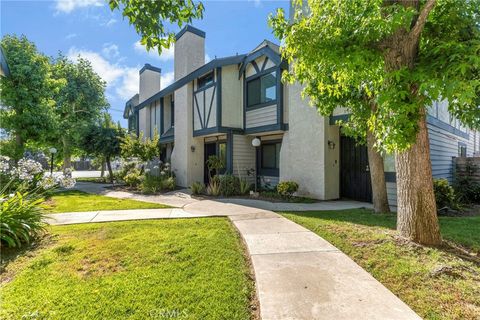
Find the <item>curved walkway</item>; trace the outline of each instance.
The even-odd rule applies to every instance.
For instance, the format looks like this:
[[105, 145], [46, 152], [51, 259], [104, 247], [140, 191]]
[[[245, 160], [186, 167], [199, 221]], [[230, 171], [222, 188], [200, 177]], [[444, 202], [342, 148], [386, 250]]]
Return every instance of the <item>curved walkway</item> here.
[[[369, 274], [338, 249], [314, 233], [295, 223], [269, 210], [224, 201], [200, 200], [186, 198], [182, 208], [91, 212], [85, 213], [68, 213], [51, 215], [50, 223], [57, 224], [161, 218], [174, 218], [220, 216], [227, 216], [237, 228], [245, 242], [253, 264], [262, 319], [416, 319], [420, 319], [411, 309]], [[169, 198], [173, 202], [180, 202], [177, 195], [159, 197]]]

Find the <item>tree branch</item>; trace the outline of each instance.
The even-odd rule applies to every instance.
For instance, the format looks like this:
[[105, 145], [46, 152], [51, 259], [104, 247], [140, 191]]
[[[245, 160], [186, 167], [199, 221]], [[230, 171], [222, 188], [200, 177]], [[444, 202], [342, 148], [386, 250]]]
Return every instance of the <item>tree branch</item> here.
[[428, 0], [427, 2], [421, 11], [416, 22], [414, 26], [411, 30], [409, 36], [412, 40], [417, 41], [419, 41], [418, 40], [426, 22], [428, 16], [431, 11], [435, 5], [436, 4], [436, 0]]

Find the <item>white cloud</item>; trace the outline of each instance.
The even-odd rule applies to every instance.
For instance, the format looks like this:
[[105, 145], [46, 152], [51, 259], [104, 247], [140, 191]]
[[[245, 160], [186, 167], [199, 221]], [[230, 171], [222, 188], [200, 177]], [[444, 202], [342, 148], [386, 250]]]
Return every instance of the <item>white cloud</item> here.
[[107, 22], [102, 25], [104, 25], [108, 27], [110, 27], [116, 23], [117, 21], [116, 19], [112, 18], [111, 19], [107, 21]]
[[103, 56], [109, 59], [116, 58], [120, 55], [119, 50], [117, 45], [112, 43], [106, 43], [103, 45], [102, 52]]
[[71, 33], [66, 36], [65, 37], [66, 40], [69, 40], [78, 36], [77, 35], [76, 33]]
[[113, 93], [123, 100], [127, 100], [128, 99], [138, 92], [139, 75], [138, 74], [139, 67], [129, 67], [121, 65], [117, 62], [113, 63], [109, 61], [99, 53], [92, 51], [78, 49], [74, 47], [69, 49], [67, 56], [70, 60], [75, 61], [77, 60], [79, 56], [90, 61], [94, 70], [107, 84], [107, 91], [107, 96], [111, 96]]
[[146, 50], [145, 46], [140, 43], [140, 41], [138, 41], [134, 43], [134, 49], [137, 53], [145, 55], [148, 55], [149, 57], [157, 59], [161, 61], [166, 61], [173, 60], [174, 58], [174, 45], [167, 49], [162, 48], [162, 53], [160, 56], [155, 48], [148, 51]]
[[161, 75], [161, 87], [162, 89], [166, 87], [174, 82], [174, 72], [172, 71], [173, 72], [168, 72], [164, 74]]
[[257, 8], [263, 7], [262, 0], [248, 0], [248, 2], [253, 2], [254, 6]]
[[78, 8], [84, 8], [92, 6], [103, 6], [104, 2], [101, 0], [56, 0], [55, 8], [57, 12], [70, 13], [74, 10]]

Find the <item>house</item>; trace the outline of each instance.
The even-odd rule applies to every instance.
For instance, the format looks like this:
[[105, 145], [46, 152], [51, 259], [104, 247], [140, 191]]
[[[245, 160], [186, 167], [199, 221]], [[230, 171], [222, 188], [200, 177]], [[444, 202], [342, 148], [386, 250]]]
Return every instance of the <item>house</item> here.
[[[345, 196], [356, 200], [371, 201], [371, 189], [367, 154], [365, 147], [358, 146], [349, 138], [342, 136], [335, 120], [346, 117], [340, 109], [330, 117], [322, 117], [301, 96], [301, 87], [297, 84], [282, 84], [280, 80], [281, 71], [288, 67], [280, 57], [278, 45], [265, 40], [249, 53], [214, 59], [205, 64], [205, 32], [189, 25], [177, 34], [174, 52], [174, 83], [164, 88], [160, 87], [161, 69], [147, 64], [140, 71], [139, 93], [126, 102], [124, 116], [128, 121], [130, 131], [151, 138], [156, 130], [160, 135], [162, 161], [170, 161], [177, 178], [177, 184], [186, 187], [197, 181], [207, 181], [208, 173], [205, 161], [211, 155], [217, 155], [224, 161], [225, 171], [253, 182], [255, 177], [247, 174], [253, 170], [257, 171], [260, 183], [274, 185], [280, 181], [291, 180], [300, 183], [299, 194], [323, 200], [335, 199]], [[432, 107], [428, 117], [434, 176], [452, 179], [453, 157], [462, 154], [470, 155], [480, 149], [480, 135], [464, 127], [457, 121], [445, 115], [446, 107], [444, 103], [439, 103]], [[387, 157], [385, 161], [390, 200], [395, 204], [395, 178], [393, 157]], [[256, 148], [251, 143], [256, 137], [261, 141], [260, 146]]]

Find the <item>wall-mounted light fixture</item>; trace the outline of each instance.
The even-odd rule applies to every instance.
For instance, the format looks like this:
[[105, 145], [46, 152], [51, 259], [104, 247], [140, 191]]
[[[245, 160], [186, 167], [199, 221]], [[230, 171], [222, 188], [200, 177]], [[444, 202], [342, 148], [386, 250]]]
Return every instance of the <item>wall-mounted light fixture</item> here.
[[329, 149], [333, 149], [331, 150], [335, 149], [335, 142], [331, 140], [328, 140], [328, 145]]
[[191, 152], [195, 152], [196, 147], [193, 145], [191, 147]]

